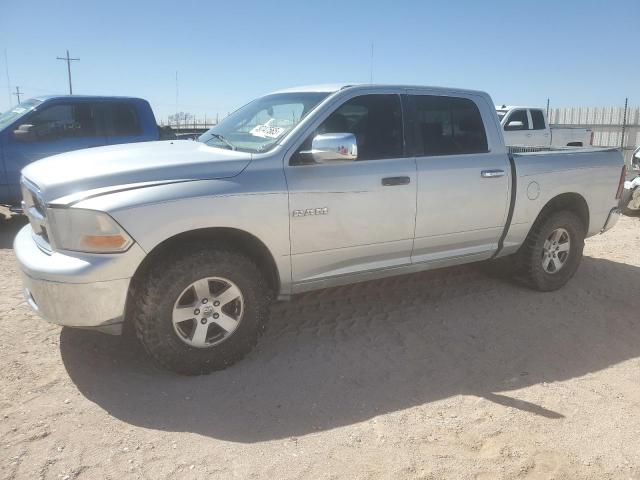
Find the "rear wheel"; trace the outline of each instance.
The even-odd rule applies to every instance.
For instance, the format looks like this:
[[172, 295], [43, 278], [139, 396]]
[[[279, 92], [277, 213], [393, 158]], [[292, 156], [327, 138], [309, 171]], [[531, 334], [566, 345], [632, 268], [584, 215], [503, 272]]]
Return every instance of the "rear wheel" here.
[[517, 261], [517, 278], [528, 286], [541, 291], [551, 291], [561, 288], [575, 273], [581, 260], [584, 246], [585, 227], [580, 219], [573, 213], [569, 211], [559, 211], [536, 221], [525, 242], [516, 255]]
[[252, 349], [264, 327], [267, 316], [270, 295], [267, 283], [258, 267], [247, 256], [232, 250], [212, 250], [201, 246], [191, 253], [178, 254], [152, 267], [139, 286], [134, 305], [134, 319], [137, 336], [154, 361], [163, 367], [178, 373], [191, 375], [202, 374], [227, 367], [240, 359]]

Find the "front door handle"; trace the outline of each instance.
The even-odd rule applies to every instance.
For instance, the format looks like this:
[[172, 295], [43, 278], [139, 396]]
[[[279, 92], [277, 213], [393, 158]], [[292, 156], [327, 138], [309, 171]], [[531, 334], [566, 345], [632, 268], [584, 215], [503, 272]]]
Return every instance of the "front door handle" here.
[[382, 185], [385, 186], [391, 186], [406, 185], [410, 183], [410, 177], [406, 176], [400, 176], [396, 177], [386, 177], [382, 179]]
[[482, 170], [481, 173], [481, 177], [486, 178], [496, 178], [501, 177], [505, 175], [505, 171], [500, 169], [493, 169], [489, 170]]

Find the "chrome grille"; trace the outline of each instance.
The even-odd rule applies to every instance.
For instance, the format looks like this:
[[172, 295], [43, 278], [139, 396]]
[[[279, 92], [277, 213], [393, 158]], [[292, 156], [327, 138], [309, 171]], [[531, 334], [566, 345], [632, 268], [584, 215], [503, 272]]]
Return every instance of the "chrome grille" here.
[[22, 205], [23, 211], [27, 216], [33, 231], [33, 238], [40, 248], [50, 253], [51, 249], [47, 228], [48, 229], [46, 214], [46, 205], [41, 199], [38, 187], [24, 177], [21, 180], [21, 187], [23, 198]]

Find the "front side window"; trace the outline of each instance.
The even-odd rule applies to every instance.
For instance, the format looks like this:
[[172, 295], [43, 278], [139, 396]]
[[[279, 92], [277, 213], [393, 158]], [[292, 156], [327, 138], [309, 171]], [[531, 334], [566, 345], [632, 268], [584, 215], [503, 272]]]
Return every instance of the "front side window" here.
[[96, 124], [94, 116], [94, 110], [90, 104], [85, 104], [81, 103], [76, 105], [64, 104], [51, 106], [35, 112], [24, 119], [24, 123], [28, 128], [32, 141], [48, 141], [62, 138], [96, 136]]
[[544, 116], [542, 110], [535, 110], [531, 109], [530, 112], [532, 120], [533, 128], [535, 130], [543, 130], [545, 129], [545, 125]]
[[255, 100], [236, 111], [199, 137], [199, 141], [211, 146], [254, 153], [266, 152], [274, 146], [302, 120], [314, 108], [330, 94], [323, 92], [292, 92], [268, 95]]
[[426, 95], [415, 95], [409, 97], [409, 101], [413, 102], [415, 114], [414, 132], [416, 156], [455, 155], [488, 152], [488, 147], [485, 129], [479, 110], [473, 101], [465, 98]]
[[[351, 133], [355, 135], [358, 149], [358, 161], [365, 160], [385, 159], [402, 157], [404, 145], [402, 111], [400, 97], [395, 94], [372, 94], [355, 97], [347, 101], [335, 110], [305, 141], [299, 148], [298, 152], [310, 151], [313, 139], [316, 135], [328, 133]], [[297, 153], [291, 163], [309, 163], [303, 154]]]
[[[528, 118], [526, 110], [517, 110], [513, 112], [508, 118], [504, 128], [505, 131], [509, 131], [528, 130], [529, 126]], [[516, 122], [522, 123], [520, 124]]]

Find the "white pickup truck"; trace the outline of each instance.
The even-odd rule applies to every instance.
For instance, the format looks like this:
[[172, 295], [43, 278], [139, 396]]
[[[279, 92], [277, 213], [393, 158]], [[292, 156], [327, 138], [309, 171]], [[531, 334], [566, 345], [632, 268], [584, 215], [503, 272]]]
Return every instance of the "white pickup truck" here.
[[506, 146], [516, 146], [557, 147], [572, 146], [581, 147], [593, 144], [593, 131], [587, 128], [577, 127], [550, 127], [544, 110], [539, 108], [502, 105], [495, 107], [501, 124]]

